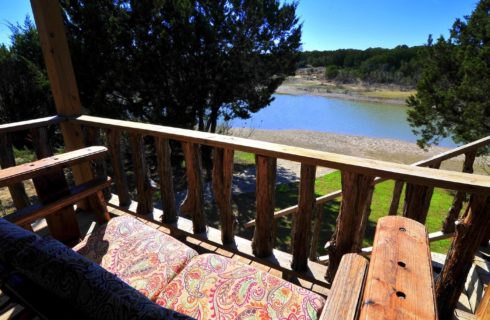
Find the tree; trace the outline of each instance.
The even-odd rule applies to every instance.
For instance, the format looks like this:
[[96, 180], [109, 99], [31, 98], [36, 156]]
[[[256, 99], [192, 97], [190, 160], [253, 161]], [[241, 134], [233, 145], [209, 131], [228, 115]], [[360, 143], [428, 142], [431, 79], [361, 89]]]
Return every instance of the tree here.
[[[46, 72], [43, 66], [41, 49], [39, 45], [39, 39], [32, 22], [28, 18], [23, 25], [11, 25], [10, 28], [12, 32], [10, 48], [2, 44], [0, 48], [0, 123], [20, 121], [54, 114], [54, 106], [52, 97]], [[19, 144], [24, 143], [23, 136], [15, 135], [14, 143]]]
[[215, 132], [218, 118], [248, 117], [271, 102], [273, 93], [284, 79], [295, 71], [299, 55], [301, 27], [295, 14], [297, 3], [283, 4], [277, 0], [232, 1], [228, 0], [173, 0], [111, 1], [63, 0], [62, 4], [65, 14], [65, 22], [69, 30], [69, 40], [83, 105], [92, 113], [118, 115], [124, 118], [135, 118], [155, 123]]
[[339, 71], [337, 66], [333, 65], [327, 65], [325, 69], [325, 75], [326, 79], [333, 79], [338, 76]]
[[456, 143], [466, 143], [488, 135], [490, 131], [490, 100], [488, 96], [490, 88], [490, 0], [481, 0], [471, 15], [455, 21], [451, 30], [449, 38], [440, 37], [435, 43], [430, 35], [426, 48], [426, 55], [423, 60], [423, 70], [421, 78], [417, 86], [417, 94], [407, 98], [407, 105], [412, 108], [408, 111], [408, 121], [420, 137], [418, 141], [419, 146], [425, 147], [433, 143], [437, 143], [441, 138], [451, 136]]

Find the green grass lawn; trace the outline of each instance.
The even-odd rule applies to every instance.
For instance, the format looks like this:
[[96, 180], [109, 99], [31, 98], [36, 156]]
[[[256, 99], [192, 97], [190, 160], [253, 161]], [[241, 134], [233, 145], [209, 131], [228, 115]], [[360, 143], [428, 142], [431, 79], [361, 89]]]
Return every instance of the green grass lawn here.
[[[376, 185], [371, 207], [371, 213], [367, 227], [363, 245], [368, 246], [372, 245], [377, 220], [382, 217], [388, 215], [395, 181], [386, 181]], [[448, 191], [435, 188], [428, 215], [426, 225], [429, 232], [439, 231], [453, 200], [452, 196]], [[253, 228], [244, 228], [243, 223], [255, 218], [255, 193], [234, 196], [233, 201], [238, 213], [238, 235], [250, 239], [253, 235]], [[324, 207], [323, 222], [318, 249], [320, 255], [326, 254], [324, 247], [325, 243], [330, 240], [335, 227], [340, 205], [340, 199], [327, 203]], [[276, 211], [298, 203], [298, 183], [285, 184], [276, 187]], [[318, 196], [341, 189], [340, 172], [337, 171], [316, 179], [315, 190]], [[277, 235], [277, 241], [276, 245], [280, 250], [289, 251], [292, 222], [291, 215], [278, 220], [276, 229]], [[447, 252], [451, 239], [434, 242], [430, 245], [432, 251], [443, 253]], [[399, 209], [400, 215], [403, 205], [403, 195]]]

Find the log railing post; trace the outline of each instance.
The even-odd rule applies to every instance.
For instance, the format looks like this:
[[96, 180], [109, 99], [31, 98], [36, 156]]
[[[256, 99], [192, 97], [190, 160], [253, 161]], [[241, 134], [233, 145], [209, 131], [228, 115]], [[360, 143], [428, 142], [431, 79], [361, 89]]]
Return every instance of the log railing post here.
[[[425, 224], [433, 193], [434, 187], [425, 186], [407, 183], [406, 187], [404, 208], [403, 209], [403, 216], [417, 221], [423, 224]], [[430, 165], [429, 167], [437, 170], [440, 166], [440, 162]]]
[[395, 181], [395, 184], [393, 192], [392, 200], [389, 211], [389, 215], [397, 215], [398, 210], [402, 192], [403, 191], [404, 181], [400, 180], [396, 180], [398, 181]]
[[371, 187], [374, 181], [374, 177], [342, 171], [342, 198], [340, 211], [337, 220], [336, 229], [328, 248], [329, 256], [329, 261], [326, 278], [329, 282], [333, 281], [342, 256], [347, 253], [356, 253], [360, 251], [363, 237], [361, 231], [366, 223], [368, 210], [369, 202], [372, 197]]
[[177, 222], [177, 213], [173, 183], [173, 175], [171, 161], [171, 149], [169, 143], [169, 139], [158, 137], [155, 140], [155, 146], [158, 163], [158, 173], [160, 181], [160, 189], [163, 211], [162, 222], [170, 224]]
[[316, 203], [314, 212], [315, 214], [315, 220], [314, 224], [312, 237], [309, 258], [309, 260], [313, 261], [317, 261], [318, 253], [317, 251], [319, 239], [320, 234], [323, 221], [323, 208], [324, 204], [320, 203]]
[[126, 207], [131, 204], [131, 199], [128, 187], [126, 172], [124, 169], [124, 159], [121, 152], [121, 134], [119, 130], [115, 129], [109, 129], [107, 132], [107, 139], [108, 149], [110, 153], [111, 160], [113, 172], [112, 173], [112, 178], [115, 184], [116, 193], [117, 193], [119, 201], [119, 206]]
[[[461, 211], [466, 194], [460, 191], [457, 191], [454, 197], [453, 202], [449, 210], [447, 217], [443, 223], [442, 230], [445, 233], [451, 233], [455, 231], [455, 222], [458, 218]], [[465, 154], [465, 160], [463, 166], [462, 172], [469, 173], [473, 173], [473, 166], [476, 156], [476, 149]]]
[[233, 171], [233, 167], [234, 149], [213, 148], [213, 160], [212, 183], [215, 199], [220, 215], [221, 235], [221, 239], [224, 244], [234, 242], [234, 230], [236, 217], [234, 216], [231, 202]]
[[198, 144], [194, 144], [189, 142], [182, 142], [182, 148], [184, 153], [187, 181], [187, 195], [180, 207], [180, 212], [186, 214], [191, 215], [193, 223], [193, 233], [201, 233], [206, 231], [206, 221], [204, 211], [202, 167], [200, 148]]
[[[16, 165], [15, 158], [11, 141], [10, 135], [7, 133], [3, 134], [0, 134], [0, 165], [2, 169], [14, 166]], [[14, 204], [17, 209], [18, 210], [23, 208], [29, 206], [30, 202], [25, 190], [23, 183], [15, 183], [8, 187], [10, 193]]]
[[440, 319], [448, 319], [452, 318], [454, 310], [473, 262], [474, 256], [490, 226], [490, 197], [482, 195], [472, 195], [470, 200], [468, 213], [464, 219], [456, 227], [456, 233], [447, 255], [444, 265], [440, 274], [435, 283], [435, 289], [439, 314]]
[[256, 223], [252, 243], [252, 249], [255, 256], [260, 257], [267, 257], [271, 255], [273, 251], [275, 235], [273, 226], [274, 222], [275, 198], [275, 193], [276, 171], [277, 162], [276, 158], [272, 158], [264, 156], [256, 155]]
[[[47, 216], [46, 219], [51, 236], [60, 241], [66, 243], [72, 243], [79, 240], [80, 236], [80, 232], [74, 209], [71, 205], [60, 210], [55, 214]], [[33, 182], [39, 199], [42, 204], [47, 204], [69, 194], [69, 188], [63, 171], [60, 170], [46, 175], [33, 178]], [[53, 155], [46, 128], [42, 127], [41, 128], [31, 129], [32, 140], [37, 158], [42, 159]]]
[[[87, 145], [90, 146], [102, 145], [100, 133], [100, 129], [95, 127], [85, 127], [86, 135]], [[97, 159], [93, 161], [94, 175], [100, 177], [108, 177], [107, 170], [107, 166], [104, 158], [100, 158], [102, 159]], [[111, 199], [111, 193], [110, 188], [106, 188], [102, 190], [105, 202]]]
[[302, 272], [307, 270], [308, 255], [309, 255], [311, 243], [311, 228], [314, 206], [315, 208], [315, 191], [314, 193], [315, 180], [316, 166], [301, 164], [301, 170], [299, 194], [299, 209], [294, 213], [295, 217], [293, 225], [292, 236], [292, 254], [293, 256], [291, 266], [293, 270]]
[[153, 212], [153, 208], [152, 193], [151, 186], [145, 159], [145, 151], [142, 134], [132, 133], [131, 132], [130, 137], [132, 148], [132, 152], [133, 168], [137, 192], [138, 205], [137, 208], [137, 213], [143, 215], [151, 214]]

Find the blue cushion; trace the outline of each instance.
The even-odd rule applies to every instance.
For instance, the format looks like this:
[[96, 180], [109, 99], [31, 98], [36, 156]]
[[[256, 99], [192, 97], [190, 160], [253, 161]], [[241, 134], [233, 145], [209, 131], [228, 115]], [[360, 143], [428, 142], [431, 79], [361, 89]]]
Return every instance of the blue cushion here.
[[39, 236], [12, 223], [0, 217], [0, 261], [8, 265], [12, 259], [14, 255], [22, 249], [26, 245], [34, 242], [40, 239]]
[[19, 273], [61, 298], [88, 317], [95, 319], [192, 319], [188, 317], [156, 305], [136, 290], [125, 283], [114, 275], [54, 239], [45, 238], [26, 245], [13, 259], [12, 264]]

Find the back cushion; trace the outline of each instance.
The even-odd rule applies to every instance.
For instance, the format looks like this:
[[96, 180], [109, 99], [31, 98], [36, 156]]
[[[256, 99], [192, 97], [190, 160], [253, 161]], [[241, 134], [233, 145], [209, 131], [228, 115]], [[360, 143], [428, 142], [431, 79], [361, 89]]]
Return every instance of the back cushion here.
[[16, 225], [0, 217], [0, 261], [7, 265], [9, 265], [14, 255], [20, 251], [26, 245], [34, 242], [40, 239], [39, 236]]
[[192, 319], [156, 305], [134, 289], [104, 269], [55, 240], [46, 238], [27, 244], [13, 259], [12, 264], [19, 273], [51, 292], [68, 303], [88, 317], [95, 319]]

